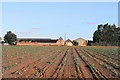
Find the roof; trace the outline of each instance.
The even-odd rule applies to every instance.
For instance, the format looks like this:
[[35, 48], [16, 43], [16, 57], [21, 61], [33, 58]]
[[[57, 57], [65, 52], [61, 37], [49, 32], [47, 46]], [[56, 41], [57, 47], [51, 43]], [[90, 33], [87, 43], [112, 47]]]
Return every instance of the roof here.
[[66, 42], [73, 42], [69, 39], [67, 39]]
[[57, 39], [51, 39], [47, 38], [49, 39], [45, 38], [47, 39], [41, 38], [17, 38], [17, 40], [59, 40]]
[[80, 37], [80, 38], [75, 39], [75, 41], [82, 40], [86, 40], [84, 39]]
[[26, 41], [39, 42], [45, 42], [48, 43], [46, 42], [51, 43], [55, 43], [59, 40], [57, 39], [47, 39], [35, 38], [19, 38], [16, 40], [22, 41]]
[[60, 36], [59, 40], [63, 40], [62, 36], [61, 38]]

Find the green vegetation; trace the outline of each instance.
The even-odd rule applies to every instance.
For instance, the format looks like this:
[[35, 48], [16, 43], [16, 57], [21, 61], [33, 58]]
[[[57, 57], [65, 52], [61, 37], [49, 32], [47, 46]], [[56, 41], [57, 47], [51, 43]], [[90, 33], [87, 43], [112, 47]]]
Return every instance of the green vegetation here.
[[64, 58], [62, 62], [62, 65], [65, 65], [66, 63], [67, 57], [69, 53], [70, 47], [67, 51], [67, 53]]
[[[120, 67], [117, 63], [110, 61], [109, 61], [106, 59], [107, 57], [100, 55], [102, 54], [97, 54], [101, 56], [103, 56], [102, 57], [101, 57], [100, 57], [96, 55], [97, 53], [94, 53], [87, 51], [88, 52], [92, 55], [93, 55], [98, 58], [104, 61], [117, 67], [120, 69]], [[103, 57], [104, 57], [105, 58], [101, 58]], [[86, 51], [86, 50], [85, 49], [85, 51]]]
[[77, 67], [81, 66], [80, 65], [77, 58], [73, 49], [72, 48], [73, 54], [73, 58]]
[[89, 45], [94, 46], [120, 46], [119, 42], [115, 42], [117, 43], [92, 43]]
[[2, 40], [1, 36], [0, 38], [0, 42]]
[[92, 68], [95, 69], [96, 74], [98, 72], [100, 71], [95, 67], [95, 64], [92, 64], [86, 57], [81, 54], [77, 48], [76, 49], [77, 51], [82, 58], [89, 63]]
[[106, 25], [100, 24], [99, 26], [98, 24], [98, 29], [94, 32], [93, 37], [93, 41], [96, 42], [90, 45], [97, 46], [118, 46], [119, 44], [120, 28], [120, 27], [117, 28], [115, 24], [111, 25], [105, 24]]
[[[58, 75], [56, 76], [61, 76], [61, 72], [64, 72], [65, 67], [68, 66], [65, 64], [69, 61], [66, 60], [70, 60], [68, 58], [72, 55], [71, 59], [72, 57], [75, 66], [73, 67], [78, 68], [75, 70], [79, 70], [80, 69], [82, 64], [80, 64], [80, 62], [79, 58], [81, 58], [81, 60], [83, 60], [89, 69], [90, 70], [91, 68], [93, 75], [94, 73], [96, 74], [98, 73], [103, 74], [101, 69], [110, 71], [112, 74], [109, 75], [111, 75], [113, 74], [113, 76], [118, 77], [120, 77], [119, 71], [120, 69], [119, 61], [120, 61], [119, 57], [118, 48], [119, 47], [75, 47], [57, 46], [25, 46], [21, 46], [15, 45], [17, 46], [9, 45], [3, 45], [2, 51], [3, 63], [2, 61], [3, 67], [3, 71], [11, 70], [12, 68], [21, 66], [22, 64], [26, 63], [27, 60], [35, 60], [35, 62], [33, 61], [35, 65], [33, 66], [37, 65], [43, 61], [47, 62], [46, 63], [44, 67], [39, 69], [34, 75], [37, 76], [42, 73], [44, 74], [44, 71], [48, 69], [47, 65], [48, 66], [50, 67], [56, 60], [57, 62], [60, 56], [61, 59], [59, 61], [58, 67], [54, 68], [57, 70], [53, 73]], [[19, 73], [20, 70], [16, 70], [16, 73], [20, 74]], [[33, 64], [29, 64], [30, 68]], [[118, 59], [118, 63], [117, 61]]]
[[108, 69], [114, 73], [118, 76], [119, 76], [119, 73], [114, 70], [106, 64], [104, 64], [98, 60], [94, 57], [93, 57], [85, 52], [81, 49], [81, 51], [94, 60], [104, 67]]
[[78, 42], [74, 40], [73, 39], [73, 44], [74, 46], [78, 46]]
[[97, 54], [105, 57], [109, 59], [118, 59], [118, 61], [120, 61], [119, 58], [120, 60], [119, 50], [118, 52], [119, 48], [120, 47], [80, 47], [83, 49], [87, 49], [91, 51], [93, 51]]
[[6, 35], [4, 37], [5, 43], [7, 43], [11, 45], [15, 45], [17, 40], [17, 36], [13, 33], [10, 31], [8, 31]]
[[[28, 58], [32, 59], [36, 59], [35, 58], [43, 56], [50, 53], [51, 52], [55, 51], [53, 50], [58, 50], [56, 51], [50, 55], [49, 55], [45, 57], [44, 57], [36, 62], [36, 63], [40, 63], [39, 62], [44, 60], [58, 53], [60, 50], [66, 48], [64, 47], [60, 47], [50, 46], [52, 47], [46, 46], [20, 46], [16, 45], [16, 46], [9, 45], [5, 45], [4, 47], [4, 44], [2, 49], [3, 53], [2, 57], [4, 58], [4, 57], [9, 59], [11, 60], [7, 60], [2, 62], [3, 64], [3, 65], [8, 63], [9, 65], [3, 68], [3, 71], [11, 68], [16, 66], [20, 66], [18, 65], [24, 62], [24, 58], [28, 59]], [[15, 61], [18, 59], [14, 60], [13, 58], [18, 58], [19, 56], [20, 61], [18, 62]], [[58, 55], [57, 56], [57, 57], [61, 55], [64, 50]], [[32, 56], [31, 58], [29, 57]], [[43, 53], [45, 54], [42, 54]]]

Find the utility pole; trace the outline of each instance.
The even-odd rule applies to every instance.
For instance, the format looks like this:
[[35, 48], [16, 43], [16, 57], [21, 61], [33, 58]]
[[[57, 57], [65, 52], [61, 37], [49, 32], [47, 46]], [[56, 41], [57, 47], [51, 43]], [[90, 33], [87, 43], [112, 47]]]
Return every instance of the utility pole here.
[[66, 41], [66, 34], [65, 32], [64, 40]]

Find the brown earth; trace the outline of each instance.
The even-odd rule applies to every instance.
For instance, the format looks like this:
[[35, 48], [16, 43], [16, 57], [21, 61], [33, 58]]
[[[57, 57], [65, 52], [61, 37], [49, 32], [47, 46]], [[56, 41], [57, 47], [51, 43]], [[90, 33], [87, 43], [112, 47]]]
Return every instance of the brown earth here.
[[[3, 63], [2, 68], [3, 66], [4, 71], [3, 72], [3, 78], [69, 78], [88, 79], [90, 78], [96, 80], [94, 79], [98, 79], [100, 80], [102, 78], [105, 80], [109, 78], [115, 78], [120, 79], [120, 77], [110, 70], [103, 66], [99, 63], [100, 62], [107, 65], [112, 69], [118, 72], [119, 74], [119, 70], [116, 68], [115, 68], [113, 64], [110, 64], [107, 62], [108, 61], [114, 62], [116, 60], [111, 60], [107, 58], [105, 58], [107, 61], [104, 61], [105, 60], [101, 59], [105, 57], [103, 57], [97, 54], [93, 51], [91, 51], [87, 49], [82, 49], [75, 47], [68, 47], [64, 48], [52, 49], [48, 50], [46, 49], [39, 51], [39, 50], [34, 53], [32, 52], [28, 53], [30, 54], [25, 54], [21, 55], [16, 58], [12, 58], [6, 59], [4, 56], [2, 61], [7, 63]], [[11, 67], [8, 69], [5, 68], [9, 66], [16, 64], [14, 63], [18, 63], [16, 65]], [[7, 61], [11, 60], [12, 62], [10, 63]], [[76, 64], [76, 59], [79, 62], [77, 63]], [[24, 57], [25, 57], [26, 55], [26, 58], [21, 58]], [[96, 61], [94, 59], [98, 60]], [[9, 53], [10, 55], [10, 52]], [[13, 56], [13, 53], [12, 54]], [[80, 65], [77, 65], [78, 64]], [[94, 65], [91, 65], [92, 64]]]

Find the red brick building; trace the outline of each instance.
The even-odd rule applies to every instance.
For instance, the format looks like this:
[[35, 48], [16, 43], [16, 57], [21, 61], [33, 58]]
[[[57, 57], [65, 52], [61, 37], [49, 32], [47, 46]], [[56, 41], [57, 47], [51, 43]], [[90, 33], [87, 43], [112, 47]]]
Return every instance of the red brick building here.
[[27, 38], [18, 38], [17, 41], [17, 45], [64, 45], [64, 41], [61, 36], [59, 39], [41, 39]]
[[[69, 39], [68, 38], [65, 42], [61, 36], [59, 39], [42, 39], [28, 38], [18, 38], [17, 41], [17, 45], [62, 45], [73, 46], [73, 44], [71, 40]], [[78, 42], [78, 46], [87, 46], [87, 41], [85, 39], [79, 38], [78, 39], [74, 40]]]
[[86, 40], [82, 38], [79, 38], [74, 41], [78, 42], [78, 46], [87, 46], [87, 40]]

